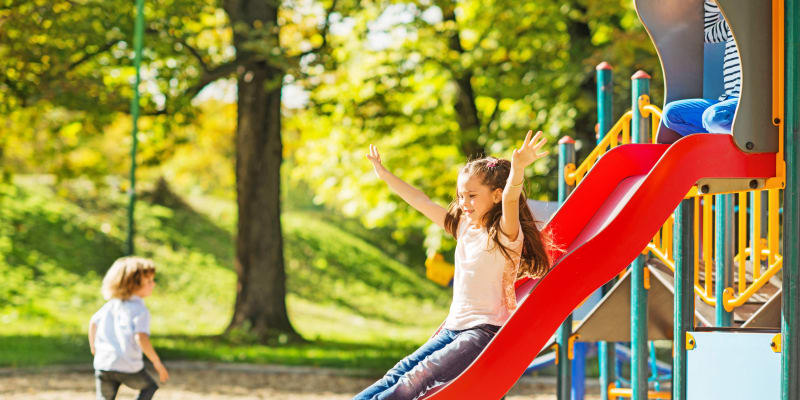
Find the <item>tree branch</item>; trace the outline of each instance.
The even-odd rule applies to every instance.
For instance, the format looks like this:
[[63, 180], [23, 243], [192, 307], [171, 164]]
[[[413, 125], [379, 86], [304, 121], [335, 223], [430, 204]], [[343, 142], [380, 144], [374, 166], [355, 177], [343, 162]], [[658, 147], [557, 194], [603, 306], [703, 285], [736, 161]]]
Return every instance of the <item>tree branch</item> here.
[[189, 52], [199, 63], [205, 72], [208, 73], [210, 72], [208, 65], [204, 60], [202, 56], [198, 50], [192, 46], [187, 43], [187, 41], [182, 38], [176, 38], [176, 40], [184, 46]]
[[208, 85], [235, 72], [239, 66], [244, 66], [251, 60], [242, 60], [236, 59], [228, 63], [223, 64], [213, 69], [207, 71], [196, 84], [188, 88], [180, 97], [187, 96], [191, 99], [195, 97], [200, 91]]
[[[205, 73], [209, 73], [210, 69], [199, 50], [192, 46], [187, 42], [186, 38], [173, 35], [169, 34], [169, 30], [167, 29], [168, 36], [172, 38], [175, 42], [179, 43], [186, 48], [189, 53], [196, 59]], [[160, 33], [161, 31], [156, 29], [148, 28], [145, 32], [156, 34]]]
[[114, 40], [110, 41], [100, 47], [97, 51], [89, 53], [84, 54], [81, 58], [74, 62], [68, 65], [66, 71], [70, 71], [72, 70], [81, 64], [102, 53], [108, 50], [115, 45], [121, 41], [119, 38]]
[[[234, 60], [228, 63], [223, 64], [207, 71], [196, 84], [192, 85], [180, 94], [171, 98], [178, 98], [185, 97], [191, 100], [208, 85], [218, 80], [226, 77], [236, 72], [240, 66], [245, 66], [252, 60]], [[169, 108], [169, 97], [163, 109], [159, 110], [143, 111], [140, 115], [147, 116], [153, 116], [166, 115], [174, 111]]]
[[166, 115], [167, 113], [167, 111], [166, 106], [163, 110], [149, 111], [141, 113], [139, 114], [142, 116], [153, 116]]

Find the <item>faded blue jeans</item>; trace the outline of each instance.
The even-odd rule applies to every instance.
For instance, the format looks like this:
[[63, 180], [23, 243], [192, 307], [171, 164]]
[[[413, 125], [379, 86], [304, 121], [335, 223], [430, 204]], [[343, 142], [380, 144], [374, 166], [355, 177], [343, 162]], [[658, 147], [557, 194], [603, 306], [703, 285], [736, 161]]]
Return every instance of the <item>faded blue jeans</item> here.
[[353, 400], [411, 400], [419, 398], [432, 388], [445, 383], [455, 378], [473, 362], [491, 340], [499, 329], [497, 326], [484, 324], [466, 330], [452, 331], [444, 328], [413, 353], [399, 362], [380, 379], [353, 398]]
[[689, 99], [674, 101], [667, 104], [663, 111], [663, 124], [683, 136], [695, 133], [730, 133], [734, 115], [738, 102], [738, 98], [732, 98], [722, 101], [711, 99]]

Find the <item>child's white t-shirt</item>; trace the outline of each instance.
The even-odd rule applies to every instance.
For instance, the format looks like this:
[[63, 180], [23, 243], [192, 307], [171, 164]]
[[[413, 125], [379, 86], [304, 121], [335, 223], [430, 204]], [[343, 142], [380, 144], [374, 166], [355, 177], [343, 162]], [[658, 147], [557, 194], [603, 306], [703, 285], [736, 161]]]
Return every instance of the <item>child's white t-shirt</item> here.
[[135, 340], [134, 335], [141, 332], [149, 335], [150, 329], [150, 314], [144, 303], [143, 299], [137, 296], [133, 296], [127, 300], [111, 299], [92, 316], [90, 324], [97, 324], [95, 343], [94, 369], [102, 371], [113, 371], [131, 373], [137, 372], [143, 369], [142, 350]]
[[467, 329], [483, 324], [502, 326], [516, 307], [514, 285], [520, 262], [520, 256], [523, 246], [523, 233], [520, 225], [517, 237], [513, 242], [500, 230], [498, 236], [501, 243], [508, 249], [513, 261], [508, 260], [493, 240], [490, 240], [486, 228], [471, 226], [462, 219], [459, 223], [457, 231], [457, 244], [455, 254], [455, 272], [453, 284], [453, 300], [444, 327], [451, 330], [460, 330]]

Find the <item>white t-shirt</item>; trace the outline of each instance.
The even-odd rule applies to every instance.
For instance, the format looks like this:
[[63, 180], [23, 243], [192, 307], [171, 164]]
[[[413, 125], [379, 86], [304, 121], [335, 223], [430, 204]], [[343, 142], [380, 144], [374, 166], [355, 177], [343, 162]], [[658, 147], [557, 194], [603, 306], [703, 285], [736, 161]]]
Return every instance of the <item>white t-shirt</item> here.
[[455, 254], [455, 272], [453, 284], [453, 300], [444, 327], [451, 330], [460, 330], [467, 329], [483, 324], [502, 326], [516, 307], [514, 284], [518, 270], [523, 243], [523, 233], [520, 225], [516, 240], [512, 242], [501, 230], [498, 235], [500, 241], [508, 250], [514, 262], [509, 262], [494, 241], [489, 239], [487, 229], [471, 226], [462, 219], [459, 223], [457, 231], [457, 244]]
[[144, 303], [143, 299], [137, 296], [133, 296], [129, 299], [124, 301], [116, 298], [110, 300], [93, 315], [90, 324], [97, 324], [95, 343], [94, 370], [113, 371], [131, 373], [137, 372], [143, 369], [142, 351], [134, 338], [135, 333], [145, 333], [149, 335], [150, 329], [150, 314]]

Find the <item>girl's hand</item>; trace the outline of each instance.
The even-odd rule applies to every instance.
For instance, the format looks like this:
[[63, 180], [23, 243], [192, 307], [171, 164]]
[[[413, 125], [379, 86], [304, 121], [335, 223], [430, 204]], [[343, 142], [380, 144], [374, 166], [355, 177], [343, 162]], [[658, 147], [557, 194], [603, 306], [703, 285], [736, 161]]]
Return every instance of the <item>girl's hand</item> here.
[[532, 139], [532, 132], [530, 129], [527, 134], [524, 142], [520, 148], [513, 151], [511, 160], [512, 168], [519, 170], [522, 170], [537, 160], [546, 156], [550, 152], [546, 151], [540, 151], [542, 147], [547, 141], [547, 139], [543, 137], [543, 133], [539, 130]]
[[382, 164], [381, 160], [380, 155], [376, 146], [371, 144], [369, 153], [366, 154], [366, 158], [371, 162], [377, 177], [382, 179], [381, 174], [385, 169], [385, 168]]

